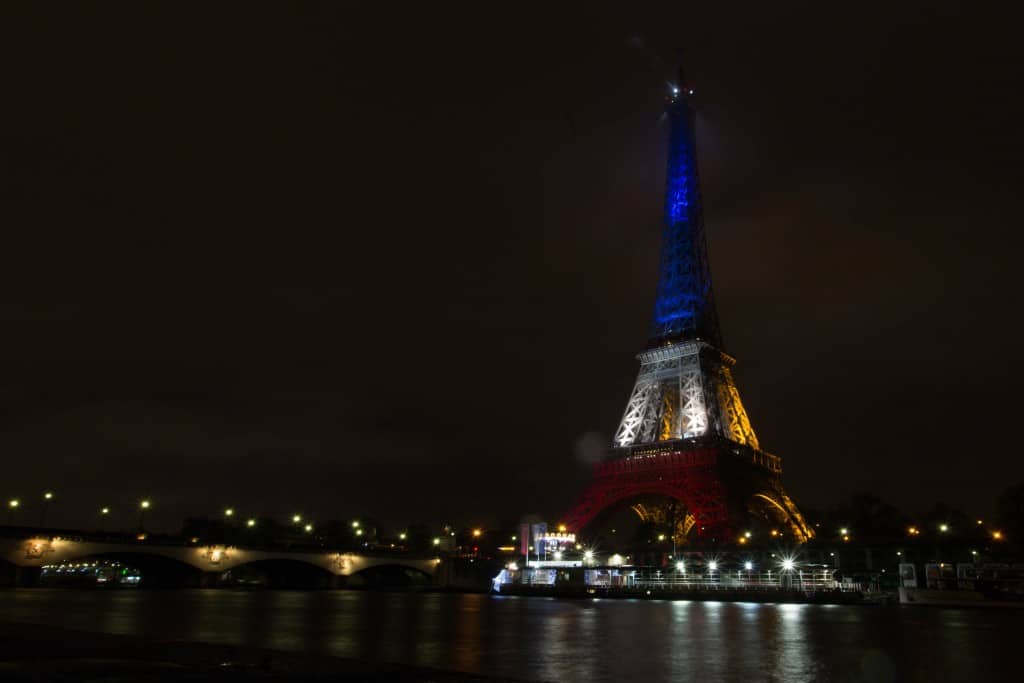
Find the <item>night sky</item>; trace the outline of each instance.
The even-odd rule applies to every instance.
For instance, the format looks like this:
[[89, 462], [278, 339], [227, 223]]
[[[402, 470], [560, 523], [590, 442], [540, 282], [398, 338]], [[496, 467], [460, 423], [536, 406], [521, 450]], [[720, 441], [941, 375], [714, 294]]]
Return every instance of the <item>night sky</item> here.
[[1018, 351], [1022, 79], [1018, 24], [965, 3], [934, 1], [829, 5], [818, 3], [708, 3], [514, 4], [382, 3], [86, 3], [3, 10], [2, 206], [0, 437], [0, 495], [22, 497], [25, 521], [33, 524], [42, 490], [57, 491], [51, 522], [82, 526], [105, 504], [126, 526], [141, 495], [153, 498], [152, 524], [174, 529], [185, 513], [215, 513], [228, 503], [244, 514], [305, 514], [320, 520], [370, 514], [386, 522], [489, 523], [537, 512], [554, 521], [585, 486], [594, 443], [610, 442], [636, 375], [654, 300], [666, 151], [663, 100], [681, 46], [695, 99], [710, 257], [726, 350], [737, 358], [736, 381], [763, 447], [784, 458], [784, 483], [799, 506], [825, 508], [856, 491], [871, 490], [913, 513], [939, 500], [985, 515], [1004, 486], [1024, 479], [1018, 436], [1022, 374]]

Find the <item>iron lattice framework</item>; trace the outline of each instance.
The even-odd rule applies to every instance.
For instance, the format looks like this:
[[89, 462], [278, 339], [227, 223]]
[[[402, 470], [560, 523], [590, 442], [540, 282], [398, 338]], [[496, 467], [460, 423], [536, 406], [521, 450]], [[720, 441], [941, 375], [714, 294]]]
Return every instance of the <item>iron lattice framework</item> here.
[[657, 295], [647, 349], [638, 356], [642, 366], [614, 440], [615, 459], [596, 466], [593, 483], [564, 521], [571, 530], [580, 530], [604, 509], [642, 495], [664, 496], [685, 506], [687, 525], [701, 536], [726, 538], [753, 514], [783, 526], [798, 541], [808, 540], [812, 533], [780, 484], [781, 460], [761, 450], [734, 383], [731, 369], [735, 361], [723, 352], [709, 269], [697, 164], [692, 95], [680, 72], [679, 83], [668, 101], [667, 112], [671, 122], [664, 224]]
[[758, 448], [758, 442], [741, 402], [732, 377], [731, 368], [735, 360], [704, 342], [682, 342], [642, 352], [638, 357], [641, 362], [641, 369], [614, 441], [618, 448], [677, 439], [690, 439], [715, 435], [740, 444]]

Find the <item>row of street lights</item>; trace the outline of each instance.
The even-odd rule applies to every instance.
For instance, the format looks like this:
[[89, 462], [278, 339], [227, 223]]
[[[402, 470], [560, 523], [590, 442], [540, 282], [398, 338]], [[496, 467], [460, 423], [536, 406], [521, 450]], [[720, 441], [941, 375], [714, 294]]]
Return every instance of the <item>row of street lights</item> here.
[[[39, 526], [44, 528], [49, 503], [56, 497], [52, 491], [47, 491], [42, 494], [42, 506]], [[15, 513], [22, 507], [22, 500], [16, 497], [8, 500], [9, 521], [13, 522]], [[151, 508], [151, 501], [143, 498], [139, 503], [139, 528], [143, 529], [146, 510]], [[101, 530], [107, 517], [111, 514], [112, 510], [109, 506], [103, 506], [99, 511], [101, 522]], [[353, 521], [352, 525], [355, 530], [356, 535], [361, 536], [363, 532], [359, 521]], [[235, 514], [235, 510], [229, 507], [224, 510], [225, 517], [232, 518]], [[252, 528], [256, 526], [257, 522], [255, 518], [249, 518], [246, 522], [247, 527]], [[292, 518], [293, 523], [298, 524], [302, 523], [302, 516], [296, 513]], [[306, 523], [303, 528], [307, 532], [312, 532], [314, 528], [311, 523]]]
[[[47, 491], [42, 494], [42, 507], [40, 521], [40, 527], [45, 527], [48, 504], [56, 497], [52, 491]], [[304, 518], [300, 513], [292, 514], [291, 522], [297, 526], [301, 525], [302, 529], [307, 533], [313, 533], [315, 526], [307, 520], [303, 525]], [[139, 503], [139, 529], [143, 530], [146, 511], [150, 509], [152, 505], [150, 499], [141, 499]], [[21, 506], [21, 499], [12, 497], [8, 502], [9, 521], [13, 522], [14, 515]], [[101, 523], [100, 528], [102, 532], [105, 522], [113, 510], [108, 505], [99, 509]], [[364, 530], [359, 520], [352, 520], [351, 525], [354, 535], [358, 537], [364, 536]], [[223, 511], [224, 517], [230, 519], [236, 517], [236, 510], [232, 507], [226, 507]], [[245, 526], [251, 529], [257, 526], [257, 518], [251, 517], [245, 521]], [[474, 538], [478, 538], [483, 534], [481, 529], [473, 529], [472, 534]], [[434, 537], [431, 542], [435, 547], [440, 545], [441, 537]], [[407, 540], [407, 533], [403, 531], [399, 535], [399, 540], [403, 541]]]
[[[42, 503], [40, 519], [40, 526], [45, 526], [45, 522], [49, 503], [54, 497], [53, 491], [45, 491], [42, 495]], [[21, 500], [17, 498], [13, 498], [8, 501], [9, 520], [13, 521], [14, 515], [21, 505]]]
[[[51, 491], [47, 491], [42, 494], [42, 503], [39, 526], [45, 527], [49, 503], [55, 498], [55, 494]], [[9, 516], [9, 522], [13, 522], [14, 516], [17, 510], [21, 508], [21, 500], [18, 498], [10, 498], [7, 505]], [[145, 511], [150, 508], [151, 504], [148, 499], [142, 499], [139, 504], [140, 513], [139, 528], [143, 527]], [[111, 507], [103, 506], [99, 511], [101, 520], [105, 520], [111, 512]]]

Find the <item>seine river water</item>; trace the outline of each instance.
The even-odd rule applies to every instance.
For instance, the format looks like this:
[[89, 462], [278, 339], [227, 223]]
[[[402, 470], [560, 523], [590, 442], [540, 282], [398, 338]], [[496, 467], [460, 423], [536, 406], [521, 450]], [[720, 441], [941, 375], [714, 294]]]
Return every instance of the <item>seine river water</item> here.
[[694, 680], [865, 681], [906, 680], [939, 681], [1012, 680], [1024, 660], [1021, 641], [1024, 611], [760, 604], [674, 601], [566, 600], [462, 594], [427, 594], [339, 591], [130, 590], [0, 589], [0, 618], [9, 622], [26, 622], [164, 640], [198, 641], [403, 664], [531, 680], [559, 681]]

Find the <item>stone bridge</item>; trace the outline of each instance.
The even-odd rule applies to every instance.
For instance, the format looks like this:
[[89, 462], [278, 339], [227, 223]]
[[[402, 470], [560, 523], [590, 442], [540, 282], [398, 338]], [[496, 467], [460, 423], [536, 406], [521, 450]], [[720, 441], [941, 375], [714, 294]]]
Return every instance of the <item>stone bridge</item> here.
[[[197, 570], [207, 577], [216, 576], [235, 568], [254, 563], [284, 560], [318, 568], [331, 577], [349, 577], [374, 567], [388, 566], [414, 569], [431, 577], [436, 581], [440, 578], [441, 559], [382, 554], [378, 555], [330, 551], [303, 551], [256, 549], [226, 545], [179, 545], [38, 535], [30, 538], [0, 538], [0, 561], [5, 561], [19, 569], [32, 571], [47, 565], [108, 556], [117, 556], [130, 563], [132, 556], [172, 560]], [[330, 582], [338, 586], [343, 580]]]

